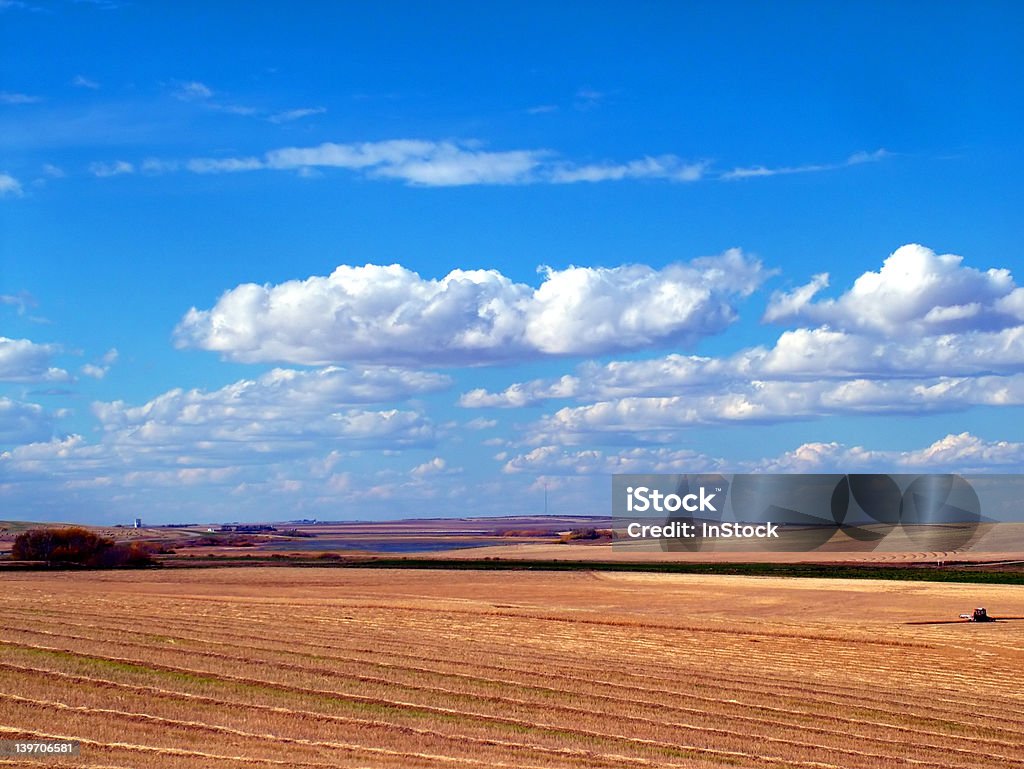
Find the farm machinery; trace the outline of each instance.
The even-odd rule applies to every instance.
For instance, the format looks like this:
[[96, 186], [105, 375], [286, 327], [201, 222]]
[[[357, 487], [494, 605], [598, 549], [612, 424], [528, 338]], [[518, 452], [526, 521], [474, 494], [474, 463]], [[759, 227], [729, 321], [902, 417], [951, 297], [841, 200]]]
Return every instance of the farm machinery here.
[[959, 614], [960, 619], [965, 619], [971, 622], [991, 622], [996, 621], [994, 618], [988, 615], [986, 608], [981, 607], [974, 609], [973, 614]]
[[986, 623], [1010, 621], [1023, 621], [1024, 617], [1011, 617], [1007, 616], [995, 617], [988, 614], [987, 609], [983, 607], [975, 608], [972, 613], [963, 613], [959, 615], [959, 619], [915, 621], [907, 622], [908, 625], [944, 625], [970, 623]]

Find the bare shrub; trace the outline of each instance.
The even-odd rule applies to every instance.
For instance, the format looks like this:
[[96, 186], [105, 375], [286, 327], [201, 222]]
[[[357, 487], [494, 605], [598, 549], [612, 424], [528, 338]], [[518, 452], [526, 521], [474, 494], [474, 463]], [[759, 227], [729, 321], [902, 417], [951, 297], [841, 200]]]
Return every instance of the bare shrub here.
[[99, 536], [90, 530], [80, 527], [30, 529], [18, 535], [13, 544], [11, 555], [14, 560], [45, 561], [49, 566], [76, 565], [94, 568], [113, 568], [146, 566], [154, 563], [150, 546], [145, 543], [115, 544], [111, 538]]

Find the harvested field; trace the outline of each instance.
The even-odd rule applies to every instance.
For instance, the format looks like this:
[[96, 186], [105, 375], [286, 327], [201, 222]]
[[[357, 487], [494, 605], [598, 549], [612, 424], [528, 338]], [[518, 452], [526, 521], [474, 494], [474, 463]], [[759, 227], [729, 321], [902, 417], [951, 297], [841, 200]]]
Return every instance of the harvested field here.
[[652, 574], [240, 568], [109, 573], [5, 573], [0, 637], [0, 738], [79, 739], [81, 756], [0, 765], [122, 767], [651, 767], [1017, 767], [1024, 764], [1024, 622], [912, 626], [906, 622], [947, 619], [982, 604], [995, 616], [1024, 616], [1024, 590], [1020, 587]]

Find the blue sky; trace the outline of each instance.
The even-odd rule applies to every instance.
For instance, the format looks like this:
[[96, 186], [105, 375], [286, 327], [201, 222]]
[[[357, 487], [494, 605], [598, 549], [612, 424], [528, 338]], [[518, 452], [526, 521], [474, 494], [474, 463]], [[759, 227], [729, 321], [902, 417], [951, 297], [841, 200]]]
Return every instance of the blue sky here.
[[100, 522], [366, 518], [539, 512], [547, 485], [551, 513], [606, 513], [612, 472], [907, 470], [1024, 472], [1024, 291], [1020, 179], [1024, 174], [1024, 12], [1018, 3], [829, 3], [467, 4], [312, 4], [298, 12], [268, 4], [72, 2], [6, 1], [0, 14], [0, 517]]

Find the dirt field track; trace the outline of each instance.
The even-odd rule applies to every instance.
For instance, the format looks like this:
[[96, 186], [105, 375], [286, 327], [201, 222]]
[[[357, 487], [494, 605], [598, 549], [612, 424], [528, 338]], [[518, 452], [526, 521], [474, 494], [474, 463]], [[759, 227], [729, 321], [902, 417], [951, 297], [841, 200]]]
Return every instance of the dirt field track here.
[[131, 573], [4, 574], [0, 632], [0, 738], [72, 739], [81, 741], [80, 757], [0, 762], [0, 766], [184, 767], [509, 767], [793, 767], [849, 769], [860, 767], [1021, 767], [1024, 756], [1024, 622], [910, 626], [905, 622], [948, 619], [981, 604], [996, 616], [1024, 616], [1024, 588], [1005, 586], [629, 574], [242, 568]]

